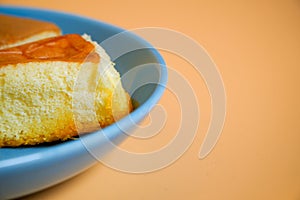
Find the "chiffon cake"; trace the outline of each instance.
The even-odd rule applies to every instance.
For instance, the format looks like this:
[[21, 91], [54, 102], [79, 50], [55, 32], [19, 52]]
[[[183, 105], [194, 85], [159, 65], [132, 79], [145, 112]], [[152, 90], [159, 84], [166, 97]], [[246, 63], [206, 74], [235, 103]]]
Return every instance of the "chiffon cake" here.
[[28, 145], [34, 145], [47, 142], [62, 141], [73, 138], [79, 134], [93, 131], [111, 124], [128, 114], [132, 109], [130, 97], [124, 89], [122, 85], [120, 76], [114, 67], [113, 63], [102, 47], [95, 42], [87, 35], [69, 34], [48, 38], [13, 47], [0, 50], [0, 147], [14, 147]]
[[50, 37], [61, 35], [61, 31], [59, 27], [53, 23], [48, 22], [39, 20], [9, 15], [0, 14], [0, 49], [2, 49], [20, 45], [31, 42]]

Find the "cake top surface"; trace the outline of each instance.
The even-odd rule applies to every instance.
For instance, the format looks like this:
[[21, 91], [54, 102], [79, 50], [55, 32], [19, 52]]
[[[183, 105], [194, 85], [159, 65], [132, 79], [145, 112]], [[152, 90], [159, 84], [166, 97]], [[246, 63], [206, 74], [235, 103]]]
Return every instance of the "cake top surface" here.
[[60, 33], [60, 28], [54, 24], [49, 22], [42, 21], [28, 18], [24, 18], [8, 15], [6, 15], [0, 14], [0, 46], [14, 43], [40, 33], [47, 32], [51, 32]]
[[99, 62], [100, 58], [98, 54], [95, 51], [95, 47], [92, 43], [87, 41], [78, 34], [67, 34], [65, 35], [48, 38], [34, 42], [18, 46], [0, 50], [0, 67], [5, 65], [12, 64], [24, 63], [33, 62], [56, 61], [79, 62], [83, 62], [87, 61], [94, 62]]

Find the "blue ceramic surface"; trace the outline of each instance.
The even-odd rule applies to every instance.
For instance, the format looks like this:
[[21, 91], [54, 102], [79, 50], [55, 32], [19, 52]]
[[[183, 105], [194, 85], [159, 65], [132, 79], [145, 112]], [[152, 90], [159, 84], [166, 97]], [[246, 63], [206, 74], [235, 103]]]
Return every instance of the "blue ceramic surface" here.
[[[33, 18], [53, 22], [60, 26], [64, 34], [69, 33], [77, 33], [81, 34], [86, 33], [103, 46], [116, 64], [117, 69], [122, 75], [130, 70], [135, 69], [134, 76], [129, 76], [122, 79], [124, 86], [140, 105], [128, 116], [120, 120], [118, 124], [113, 124], [99, 131], [84, 135], [85, 146], [80, 139], [58, 143], [33, 147], [9, 148], [0, 148], [0, 199], [8, 199], [23, 196], [49, 187], [68, 179], [85, 170], [97, 162], [91, 154], [85, 148], [86, 144], [99, 154], [105, 154], [111, 150], [105, 146], [108, 140], [117, 144], [127, 137], [123, 132], [132, 130], [138, 122], [144, 118], [161, 97], [164, 91], [167, 78], [167, 69], [161, 56], [151, 45], [141, 38], [131, 33], [124, 33], [123, 29], [101, 22], [83, 17], [70, 14], [53, 11], [20, 7], [0, 6], [0, 13]], [[116, 39], [110, 40], [108, 39], [116, 37]], [[137, 89], [135, 87], [143, 85]]]

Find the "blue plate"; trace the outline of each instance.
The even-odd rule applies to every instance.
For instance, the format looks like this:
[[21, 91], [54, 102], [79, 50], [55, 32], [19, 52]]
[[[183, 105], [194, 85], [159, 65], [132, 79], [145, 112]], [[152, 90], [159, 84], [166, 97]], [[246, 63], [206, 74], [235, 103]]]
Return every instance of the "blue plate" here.
[[137, 123], [143, 119], [149, 112], [154, 105], [158, 102], [164, 91], [167, 79], [167, 69], [161, 56], [150, 44], [141, 38], [120, 28], [101, 22], [83, 17], [70, 14], [47, 10], [20, 7], [0, 6], [0, 13], [33, 18], [53, 22], [57, 24], [62, 30], [64, 34], [69, 33], [76, 33], [81, 34], [86, 33], [103, 46], [116, 64], [116, 68], [122, 76], [128, 72], [134, 71], [131, 75], [122, 77], [122, 81], [124, 86], [138, 104], [137, 108], [129, 115], [120, 120], [119, 122], [111, 125], [99, 131], [87, 134], [81, 137], [84, 139], [84, 145], [81, 139], [46, 145], [42, 145], [33, 147], [11, 148], [0, 148], [0, 199], [7, 199], [20, 197], [46, 188], [54, 185], [74, 176], [90, 167], [97, 162], [95, 158], [89, 152], [86, 148], [87, 144], [95, 152], [100, 155], [105, 154], [111, 150], [111, 145], [106, 144], [110, 142], [117, 144], [125, 139], [127, 135], [123, 133], [134, 129]]

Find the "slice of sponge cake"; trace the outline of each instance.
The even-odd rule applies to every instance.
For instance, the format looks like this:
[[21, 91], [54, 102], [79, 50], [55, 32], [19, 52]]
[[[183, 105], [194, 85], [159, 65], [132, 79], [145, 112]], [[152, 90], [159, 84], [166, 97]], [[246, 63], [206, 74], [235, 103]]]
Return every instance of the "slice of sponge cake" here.
[[50, 38], [12, 48], [0, 50], [0, 147], [7, 146], [33, 145], [45, 142], [49, 142], [71, 138], [75, 136], [80, 132], [89, 132], [108, 125], [114, 122], [129, 113], [132, 108], [129, 96], [123, 88], [120, 81], [120, 77], [109, 57], [101, 47], [96, 43], [91, 41], [88, 36], [82, 36], [75, 34], [66, 35]]
[[61, 35], [61, 31], [59, 27], [52, 23], [33, 19], [27, 18], [18, 17], [10, 15], [6, 15], [0, 14], [0, 49], [12, 47], [31, 42], [50, 37]]

